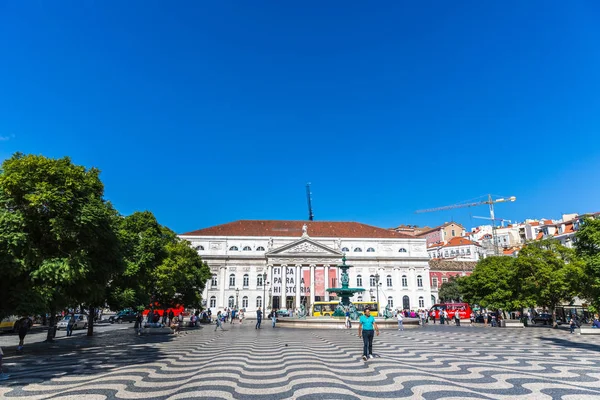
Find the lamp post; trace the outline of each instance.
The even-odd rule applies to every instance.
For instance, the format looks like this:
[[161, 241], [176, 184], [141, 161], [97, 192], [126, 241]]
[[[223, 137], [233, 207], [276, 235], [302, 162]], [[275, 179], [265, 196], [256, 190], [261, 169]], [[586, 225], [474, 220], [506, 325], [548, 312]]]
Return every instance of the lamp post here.
[[267, 274], [265, 271], [262, 275], [263, 280], [262, 282], [263, 286], [263, 290], [262, 309], [262, 313], [264, 317], [265, 312], [266, 294], [266, 282]]
[[379, 283], [380, 275], [377, 273], [375, 276], [376, 281], [377, 293], [377, 307], [379, 313]]
[[238, 297], [239, 299], [239, 288], [236, 288], [236, 298], [235, 309], [238, 310], [239, 308]]

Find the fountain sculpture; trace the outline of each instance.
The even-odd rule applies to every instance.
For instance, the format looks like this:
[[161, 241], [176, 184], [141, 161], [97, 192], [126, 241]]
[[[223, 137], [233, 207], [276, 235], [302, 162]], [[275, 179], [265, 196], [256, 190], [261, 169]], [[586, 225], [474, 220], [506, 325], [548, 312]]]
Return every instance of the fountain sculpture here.
[[363, 288], [348, 288], [349, 280], [349, 276], [347, 271], [352, 265], [346, 265], [346, 258], [344, 254], [342, 258], [342, 264], [337, 266], [342, 271], [341, 278], [342, 288], [330, 288], [326, 290], [330, 293], [334, 293], [341, 298], [339, 305], [332, 316], [343, 317], [345, 314], [345, 309], [351, 310], [351, 318], [356, 320], [357, 314], [353, 306], [350, 301], [350, 298], [356, 293], [361, 293], [366, 290]]

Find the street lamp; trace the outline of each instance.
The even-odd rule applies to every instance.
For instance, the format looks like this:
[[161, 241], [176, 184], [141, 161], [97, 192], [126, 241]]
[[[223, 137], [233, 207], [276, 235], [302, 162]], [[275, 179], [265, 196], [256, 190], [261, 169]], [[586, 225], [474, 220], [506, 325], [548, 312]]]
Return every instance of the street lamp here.
[[262, 275], [263, 281], [262, 280], [263, 290], [262, 309], [262, 313], [264, 317], [265, 312], [266, 294], [266, 282], [267, 274], [265, 271]]
[[379, 312], [379, 283], [380, 275], [378, 273], [375, 275], [377, 290], [377, 308]]
[[238, 297], [239, 299], [239, 288], [236, 288], [236, 298], [235, 309], [238, 310], [239, 308]]

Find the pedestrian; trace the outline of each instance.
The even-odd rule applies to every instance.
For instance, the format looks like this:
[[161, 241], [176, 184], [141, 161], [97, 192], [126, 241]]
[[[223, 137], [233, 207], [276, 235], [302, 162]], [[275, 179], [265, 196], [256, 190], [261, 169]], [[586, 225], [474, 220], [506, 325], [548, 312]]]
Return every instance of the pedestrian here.
[[491, 315], [491, 325], [492, 327], [496, 327], [497, 325], [496, 315], [497, 314], [493, 313]]
[[140, 335], [142, 334], [143, 326], [143, 316], [141, 312], [138, 312], [136, 315], [136, 321], [134, 327], [134, 329], [136, 329], [137, 334]]
[[473, 312], [471, 312], [470, 317], [470, 326], [474, 326], [473, 325], [475, 321], [475, 316]]
[[443, 325], [444, 325], [445, 320], [444, 315], [444, 310], [440, 310], [439, 312], [440, 324]]
[[570, 321], [570, 325], [569, 323], [570, 329], [570, 334], [573, 334], [576, 326], [576, 323], [574, 318], [571, 318]]
[[19, 337], [19, 344], [17, 349], [20, 353], [23, 349], [24, 344], [24, 340], [32, 324], [31, 319], [28, 317], [23, 317], [17, 321], [17, 329]]
[[403, 317], [402, 313], [398, 313], [397, 315], [398, 323], [398, 330], [402, 331], [404, 330], [403, 325]]
[[379, 337], [379, 330], [377, 325], [373, 316], [370, 315], [370, 309], [365, 307], [364, 313], [359, 320], [358, 336], [363, 338], [363, 354], [362, 358], [365, 362], [369, 358], [373, 358], [372, 349], [373, 345], [374, 331]]
[[75, 316], [72, 312], [67, 323], [66, 332], [67, 330], [67, 337], [72, 336], [73, 326], [74, 328], [75, 322]]
[[460, 326], [460, 315], [458, 310], [456, 310], [454, 315], [455, 321], [456, 326]]
[[255, 326], [255, 329], [260, 329], [260, 327], [262, 319], [262, 312], [260, 308], [258, 308], [256, 314], [257, 312], [257, 322]]
[[351, 328], [350, 321], [350, 313], [348, 308], [346, 308], [345, 313], [345, 325], [346, 329], [350, 329]]
[[277, 314], [276, 310], [273, 310], [272, 313], [271, 318], [272, 316], [272, 328], [275, 328], [276, 326], [277, 318]]
[[244, 311], [242, 310], [241, 309], [238, 316], [239, 318], [239, 323], [242, 324], [244, 317]]
[[222, 326], [223, 321], [222, 321], [221, 317], [221, 313], [220, 310], [217, 314], [217, 317], [215, 330], [216, 332], [218, 328], [221, 328], [221, 330], [225, 330], [224, 329]]
[[435, 323], [436, 318], [436, 314], [435, 310], [432, 310], [430, 313], [430, 318], [432, 319], [433, 323], [434, 325]]
[[170, 326], [175, 316], [174, 313], [173, 309], [171, 309], [170, 311], [169, 309], [168, 316], [168, 325]]
[[231, 319], [230, 324], [234, 324], [233, 323], [235, 319], [236, 314], [236, 310], [234, 308], [231, 312]]

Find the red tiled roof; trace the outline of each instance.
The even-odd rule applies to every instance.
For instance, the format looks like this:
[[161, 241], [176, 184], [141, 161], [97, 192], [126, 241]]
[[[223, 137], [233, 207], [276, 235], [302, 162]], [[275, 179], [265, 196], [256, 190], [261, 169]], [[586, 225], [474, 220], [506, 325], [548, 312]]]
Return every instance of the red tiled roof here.
[[535, 221], [537, 222], [532, 222], [528, 224], [531, 226], [539, 226], [539, 222]]
[[574, 230], [573, 223], [569, 223], [565, 225], [565, 229], [563, 233], [571, 233], [575, 232]]
[[414, 236], [356, 222], [301, 221], [271, 220], [240, 220], [185, 233], [181, 236], [251, 236], [300, 237], [302, 234], [302, 228], [305, 223], [308, 228], [308, 235], [311, 237], [332, 237], [355, 238], [414, 238]]
[[543, 232], [541, 231], [539, 232], [538, 233], [536, 239], [537, 240], [541, 240], [543, 237]]
[[460, 237], [455, 237], [447, 241], [449, 242], [442, 247], [446, 247], [463, 246], [470, 245], [478, 245], [478, 244], [468, 239]]
[[554, 224], [552, 220], [545, 220], [544, 223], [544, 225], [552, 225]]

